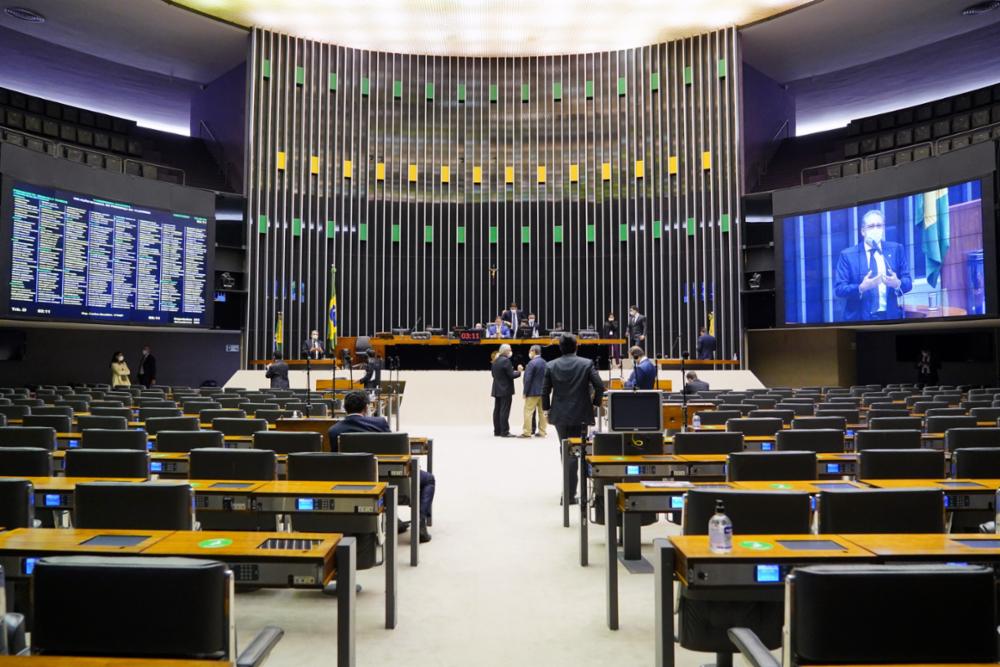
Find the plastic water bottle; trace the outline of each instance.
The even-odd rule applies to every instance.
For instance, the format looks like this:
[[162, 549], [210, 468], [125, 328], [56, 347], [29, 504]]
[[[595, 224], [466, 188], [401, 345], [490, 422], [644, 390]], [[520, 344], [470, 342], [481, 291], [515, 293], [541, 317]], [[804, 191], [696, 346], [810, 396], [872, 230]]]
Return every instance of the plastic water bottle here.
[[691, 423], [694, 430], [700, 430], [701, 426], [701, 420], [700, 416], [697, 412], [693, 415]]
[[710, 551], [714, 553], [730, 553], [732, 550], [732, 523], [728, 516], [724, 513], [724, 505], [722, 500], [716, 500], [715, 514], [710, 518], [708, 529]]

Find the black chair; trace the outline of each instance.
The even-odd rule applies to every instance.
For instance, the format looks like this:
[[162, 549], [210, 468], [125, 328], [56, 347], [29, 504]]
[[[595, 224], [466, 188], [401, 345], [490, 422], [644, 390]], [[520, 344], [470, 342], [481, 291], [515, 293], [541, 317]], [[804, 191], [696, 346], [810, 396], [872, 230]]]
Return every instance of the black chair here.
[[927, 433], [945, 433], [949, 430], [955, 428], [973, 428], [977, 427], [977, 418], [973, 416], [928, 416], [925, 420], [925, 428]]
[[284, 408], [288, 410], [299, 410], [303, 415], [315, 417], [318, 416], [328, 416], [328, 406], [324, 403], [316, 401], [308, 405], [304, 402], [294, 402], [288, 403]]
[[187, 452], [199, 448], [221, 448], [225, 445], [222, 432], [211, 430], [202, 430], [200, 431], [159, 431], [156, 435], [155, 450], [159, 452]]
[[945, 477], [945, 455], [943, 451], [927, 449], [865, 449], [859, 453], [858, 479], [940, 479]]
[[895, 416], [875, 417], [869, 416], [868, 427], [872, 430], [914, 430], [918, 431], [922, 430], [922, 418], [909, 416]]
[[776, 398], [752, 397], [750, 398], [744, 399], [743, 403], [755, 405], [757, 409], [774, 409], [778, 401]]
[[909, 411], [904, 408], [892, 408], [890, 409], [870, 409], [867, 414], [868, 421], [870, 425], [872, 419], [898, 417], [907, 417], [910, 415]]
[[53, 473], [52, 455], [49, 450], [37, 447], [0, 447], [0, 476], [19, 477], [50, 477]]
[[912, 412], [919, 414], [925, 414], [927, 410], [939, 407], [947, 407], [947, 405], [938, 403], [934, 401], [928, 400], [919, 400], [914, 402], [911, 407]]
[[213, 431], [217, 430], [228, 436], [233, 436], [237, 435], [246, 436], [250, 436], [259, 431], [267, 430], [268, 426], [268, 422], [264, 419], [252, 418], [216, 418], [211, 421]]
[[180, 409], [175, 407], [140, 407], [138, 411], [138, 420], [144, 422], [149, 419], [160, 417], [181, 417], [182, 413]]
[[127, 422], [132, 419], [133, 415], [131, 408], [125, 407], [92, 407], [90, 411], [92, 416], [111, 416], [124, 418]]
[[370, 453], [378, 455], [401, 455], [410, 453], [409, 437], [407, 433], [344, 433], [339, 436], [339, 451], [345, 453]]
[[815, 416], [811, 417], [797, 417], [792, 420], [792, 429], [806, 430], [811, 429], [830, 429], [846, 431], [847, 420], [843, 417], [839, 416]]
[[7, 419], [22, 419], [27, 415], [31, 413], [31, 408], [27, 406], [9, 405], [0, 406], [0, 413]]
[[992, 405], [992, 397], [978, 400], [972, 399], [960, 402], [960, 407], [967, 412], [967, 413], [976, 408], [990, 408]]
[[89, 412], [89, 401], [87, 400], [74, 399], [74, 400], [65, 399], [63, 400], [58, 400], [54, 401], [54, 406], [66, 406], [71, 408], [74, 413], [85, 412]]
[[101, 416], [77, 416], [77, 431], [82, 432], [92, 429], [121, 430], [126, 430], [128, 427], [127, 419], [123, 417], [99, 415]]
[[673, 437], [674, 455], [727, 454], [743, 451], [743, 434], [738, 432], [722, 431], [714, 431], [692, 432], [677, 432]]
[[1000, 478], [1000, 447], [965, 447], [954, 450], [952, 458], [953, 471], [952, 476], [958, 478], [970, 478], [993, 479]]
[[107, 477], [130, 478], [149, 478], [149, 456], [147, 452], [133, 449], [71, 449], [66, 451], [65, 460], [65, 476], [70, 477]]
[[146, 420], [144, 425], [147, 433], [153, 435], [165, 430], [174, 431], [195, 431], [200, 430], [200, 424], [197, 417], [193, 417], [175, 416], [176, 417], [153, 417]]
[[785, 426], [790, 426], [791, 423], [796, 414], [794, 410], [775, 409], [760, 409], [749, 412], [749, 418], [780, 418]]
[[926, 410], [925, 415], [926, 417], [949, 416], [962, 416], [967, 414], [966, 410], [960, 407], [934, 407]]
[[53, 415], [43, 415], [29, 414], [24, 417], [22, 422], [23, 426], [48, 427], [52, 428], [58, 433], [65, 433], [72, 432], [72, 417]]
[[21, 479], [0, 479], [0, 526], [8, 530], [16, 528], [29, 528], [34, 527], [34, 489], [32, 484], [29, 480]]
[[253, 448], [258, 449], [270, 450], [280, 454], [288, 454], [306, 452], [322, 452], [323, 439], [322, 434], [311, 432], [259, 431], [253, 434]]
[[814, 405], [811, 401], [799, 402], [791, 402], [791, 400], [786, 400], [776, 404], [776, 409], [781, 410], [787, 410], [792, 412], [794, 417], [814, 416]]
[[245, 412], [240, 409], [203, 409], [198, 412], [200, 423], [211, 424], [215, 419], [220, 418], [241, 419], [246, 418]]
[[742, 417], [743, 413], [738, 410], [724, 410], [719, 409], [715, 410], [706, 410], [698, 412], [699, 417], [701, 421], [701, 426], [716, 425], [724, 425], [730, 419], [736, 419]]
[[869, 429], [858, 431], [855, 435], [855, 450], [859, 452], [866, 449], [921, 449], [921, 434], [919, 430], [883, 430]]
[[277, 462], [275, 452], [270, 450], [215, 448], [198, 448], [190, 450], [190, 479], [257, 480], [274, 481], [277, 475]]
[[192, 530], [193, 490], [188, 483], [172, 483], [95, 482], [77, 484], [75, 488], [73, 525], [77, 528], [120, 529], [125, 530]]
[[242, 405], [248, 402], [248, 399], [238, 395], [232, 396], [221, 396], [216, 399], [219, 404], [224, 408], [238, 408], [242, 409]]
[[750, 415], [748, 414], [759, 407], [752, 404], [738, 403], [722, 403], [716, 406], [717, 410], [727, 412], [738, 412], [743, 417]]
[[56, 449], [56, 430], [47, 426], [6, 426], [0, 428], [0, 447], [40, 447], [50, 450]]
[[[993, 569], [979, 565], [933, 564], [904, 564], [900, 565], [823, 565], [798, 568], [788, 576], [785, 588], [786, 625], [785, 667], [843, 664], [917, 664], [995, 663], [998, 658], [996, 631], [998, 621]], [[760, 640], [750, 628], [733, 628], [728, 634], [752, 667], [783, 667], [769, 651], [773, 647]]]
[[[707, 535], [709, 519], [714, 515], [717, 500], [721, 500], [737, 534], [750, 535], [781, 534], [806, 534], [810, 532], [811, 502], [809, 494], [796, 492], [758, 492], [721, 489], [711, 490], [692, 489], [685, 494], [682, 524], [684, 535]], [[769, 600], [725, 601], [694, 598], [687, 586], [682, 584], [679, 602], [678, 642], [687, 650], [717, 653], [717, 665], [730, 664], [733, 648], [727, 637], [727, 630], [735, 625], [746, 625], [759, 635], [771, 650], [780, 646], [783, 615], [783, 602]]]
[[125, 400], [119, 399], [104, 399], [100, 400], [91, 401], [90, 406], [90, 410], [91, 414], [98, 414], [93, 411], [97, 408], [115, 408], [128, 407]]
[[783, 420], [779, 418], [752, 418], [751, 417], [729, 420], [726, 424], [726, 431], [740, 432], [745, 436], [772, 436], [783, 429]]
[[969, 428], [952, 428], [945, 431], [945, 448], [950, 451], [968, 447], [1000, 447], [1000, 428], [973, 427]]
[[291, 417], [293, 413], [289, 410], [280, 409], [276, 407], [272, 409], [259, 409], [254, 412], [254, 418], [263, 419], [269, 423], [276, 423], [278, 419]]
[[265, 402], [245, 402], [238, 406], [243, 410], [248, 417], [253, 417], [258, 409], [264, 409], [262, 410], [273, 409], [275, 405]]
[[[33, 614], [31, 651], [36, 654], [56, 656], [100, 656], [127, 660], [167, 658], [182, 664], [185, 660], [210, 660], [247, 667], [259, 667], [283, 635], [283, 630], [267, 625], [237, 656], [234, 616], [233, 572], [226, 563], [210, 560], [121, 556], [44, 557], [35, 564], [32, 580]], [[136, 606], [137, 590], [142, 592], [142, 603]]]
[[730, 454], [728, 458], [727, 477], [728, 481], [781, 481], [814, 480], [818, 478], [817, 457], [815, 452], [807, 451], [782, 451], [778, 452], [739, 452]]
[[7, 425], [7, 419], [6, 415], [0, 414], [0, 427], [3, 427]]
[[44, 406], [36, 407], [31, 410], [31, 415], [62, 416], [72, 418], [74, 414], [73, 409], [67, 406], [53, 406]]
[[202, 399], [198, 400], [183, 401], [182, 408], [184, 414], [194, 415], [195, 414], [200, 415], [201, 410], [217, 409], [221, 409], [221, 405], [214, 401]]
[[[143, 410], [179, 410], [177, 404], [171, 400], [165, 400], [161, 397], [153, 398], [146, 397], [137, 399], [136, 403], [141, 412]], [[158, 413], [153, 412], [153, 416], [172, 416], [167, 413]]]
[[987, 421], [995, 423], [1000, 419], [1000, 407], [973, 407], [970, 412], [978, 421]]
[[821, 491], [819, 498], [819, 534], [945, 533], [945, 511], [943, 491], [932, 489], [854, 489]]
[[844, 408], [817, 408], [816, 415], [818, 417], [829, 416], [839, 416], [844, 418], [848, 424], [860, 424], [860, 411], [856, 409]]
[[16, 397], [11, 399], [12, 405], [16, 406], [37, 407], [41, 407], [45, 404], [43, 400], [35, 398], [22, 397], [18, 398]]
[[81, 448], [88, 449], [129, 449], [147, 451], [147, 445], [148, 439], [145, 431], [133, 430], [90, 429], [82, 433]]
[[836, 429], [793, 429], [782, 431], [776, 434], [775, 445], [775, 451], [810, 451], [816, 453], [839, 453], [844, 451], [844, 432]]

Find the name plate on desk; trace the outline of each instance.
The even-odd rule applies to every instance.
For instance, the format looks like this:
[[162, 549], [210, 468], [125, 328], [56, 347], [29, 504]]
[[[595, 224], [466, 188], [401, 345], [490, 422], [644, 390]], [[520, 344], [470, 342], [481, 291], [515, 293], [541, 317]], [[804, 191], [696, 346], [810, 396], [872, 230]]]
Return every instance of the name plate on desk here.
[[479, 344], [482, 338], [482, 330], [477, 329], [475, 330], [471, 330], [461, 331], [459, 334], [459, 341], [463, 344]]

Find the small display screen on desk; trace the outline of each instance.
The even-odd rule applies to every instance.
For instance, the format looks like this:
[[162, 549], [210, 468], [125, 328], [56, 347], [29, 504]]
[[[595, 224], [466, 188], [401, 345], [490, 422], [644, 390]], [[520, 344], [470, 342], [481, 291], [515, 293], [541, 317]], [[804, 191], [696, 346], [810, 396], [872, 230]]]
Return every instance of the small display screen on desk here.
[[[853, 490], [858, 491], [861, 489], [851, 484], [843, 483], [824, 483], [813, 483], [814, 486], [822, 490], [828, 490], [849, 491]], [[830, 464], [835, 465], [839, 466], [839, 464]]]
[[25, 558], [22, 563], [22, 568], [23, 574], [28, 575], [34, 574], [33, 573], [34, 568], [38, 561], [38, 558]]
[[846, 436], [849, 437], [853, 437], [855, 434], [855, 430], [853, 429], [847, 429], [846, 432]]
[[47, 507], [57, 507], [61, 505], [61, 498], [60, 494], [44, 494], [44, 505]]
[[780, 583], [781, 577], [780, 566], [776, 564], [762, 564], [755, 567], [755, 581], [758, 583]]
[[973, 487], [984, 488], [982, 484], [970, 482], [944, 481], [942, 482], [937, 482], [938, 485], [948, 488], [966, 488]]
[[671, 496], [671, 509], [683, 509], [684, 504], [684, 500], [683, 496]]
[[829, 473], [839, 474], [841, 471], [841, 465], [836, 463], [831, 464], [826, 464], [826, 472]]
[[252, 485], [249, 483], [231, 482], [218, 482], [213, 484], [208, 488], [221, 488], [238, 489], [250, 487]]
[[956, 539], [951, 541], [953, 541], [966, 547], [980, 549], [1000, 549], [1000, 539]]
[[774, 443], [770, 441], [764, 441], [760, 443], [761, 445], [761, 451], [772, 451], [774, 447]]
[[78, 448], [79, 446], [79, 440], [77, 439], [70, 439], [67, 444], [68, 448]]
[[149, 538], [149, 535], [96, 535], [80, 544], [87, 546], [114, 547], [129, 547], [136, 546]]
[[626, 465], [626, 475], [635, 476], [640, 474], [640, 465]]
[[811, 550], [836, 551], [847, 551], [844, 547], [836, 542], [831, 540], [778, 540], [778, 544], [787, 549], [792, 550], [800, 550], [804, 551]]
[[163, 468], [163, 463], [159, 461], [152, 461], [150, 464], [150, 471], [153, 473], [158, 473], [162, 472]]
[[331, 488], [337, 491], [370, 491], [375, 489], [375, 485], [357, 484], [338, 484]]
[[314, 511], [314, 499], [310, 498], [297, 498], [296, 501], [296, 509], [300, 511]]

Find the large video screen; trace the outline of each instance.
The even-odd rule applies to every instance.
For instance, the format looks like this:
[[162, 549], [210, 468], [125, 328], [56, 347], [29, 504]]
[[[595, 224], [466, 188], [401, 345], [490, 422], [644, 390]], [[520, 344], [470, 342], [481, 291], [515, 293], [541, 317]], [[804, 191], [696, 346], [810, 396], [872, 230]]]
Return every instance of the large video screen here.
[[982, 181], [976, 179], [909, 195], [847, 207], [782, 218], [779, 231], [783, 274], [784, 319], [787, 324], [818, 324], [891, 321], [978, 316], [987, 314]]
[[15, 181], [9, 191], [11, 216], [9, 310], [16, 317], [160, 325], [200, 326], [209, 324], [206, 306], [210, 219]]

